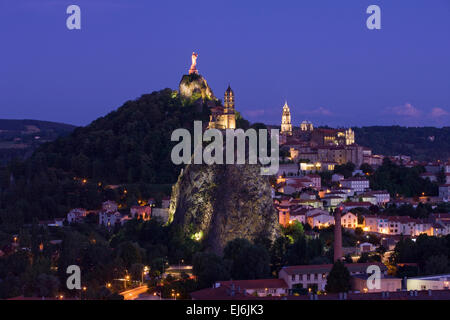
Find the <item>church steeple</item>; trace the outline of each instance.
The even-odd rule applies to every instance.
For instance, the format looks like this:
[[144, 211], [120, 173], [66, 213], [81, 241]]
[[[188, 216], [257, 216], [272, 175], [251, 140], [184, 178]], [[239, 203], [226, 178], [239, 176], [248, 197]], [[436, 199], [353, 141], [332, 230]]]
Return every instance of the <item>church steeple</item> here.
[[286, 101], [283, 107], [282, 118], [281, 129], [280, 133], [286, 135], [292, 135], [292, 131], [291, 116], [289, 107]]
[[235, 103], [234, 97], [234, 93], [229, 84], [228, 87], [224, 95], [224, 107], [227, 108], [234, 109]]

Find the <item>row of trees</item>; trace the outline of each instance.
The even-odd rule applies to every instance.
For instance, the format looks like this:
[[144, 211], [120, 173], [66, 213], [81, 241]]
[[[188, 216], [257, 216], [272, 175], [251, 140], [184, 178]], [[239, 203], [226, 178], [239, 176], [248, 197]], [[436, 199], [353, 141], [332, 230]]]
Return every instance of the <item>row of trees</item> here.
[[[416, 166], [411, 168], [395, 164], [388, 158], [384, 158], [382, 165], [375, 170], [370, 165], [363, 163], [359, 168], [370, 181], [370, 187], [374, 190], [387, 190], [393, 196], [418, 197], [423, 195], [432, 196], [438, 196], [438, 184], [443, 182], [442, 171], [440, 181], [432, 183], [429, 179], [421, 179], [420, 174], [425, 172], [424, 166]], [[324, 172], [320, 173], [323, 185], [332, 186], [331, 178], [333, 173], [340, 174], [347, 178], [351, 177], [353, 173], [357, 168], [353, 163], [349, 162], [341, 165], [336, 165], [332, 172]]]
[[417, 268], [400, 269], [398, 275], [403, 276], [441, 274], [450, 273], [450, 235], [443, 237], [432, 237], [422, 234], [414, 242], [409, 238], [401, 239], [397, 244], [391, 257], [391, 263], [395, 264], [408, 263], [417, 263]]

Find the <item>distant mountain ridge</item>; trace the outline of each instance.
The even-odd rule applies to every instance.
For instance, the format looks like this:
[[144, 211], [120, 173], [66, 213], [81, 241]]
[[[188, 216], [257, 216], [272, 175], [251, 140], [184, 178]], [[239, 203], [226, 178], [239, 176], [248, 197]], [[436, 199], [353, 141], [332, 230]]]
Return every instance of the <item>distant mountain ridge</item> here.
[[71, 131], [77, 127], [73, 125], [57, 122], [39, 120], [27, 119], [0, 119], [0, 132], [5, 130], [10, 131], [21, 131], [27, 127], [25, 126], [36, 126], [42, 130], [68, 131]]
[[21, 120], [9, 119], [0, 119], [0, 165], [5, 164], [15, 158], [22, 159], [29, 157], [39, 146], [47, 142], [53, 141], [59, 137], [65, 136], [71, 133], [77, 126], [67, 124], [54, 122], [26, 119]]

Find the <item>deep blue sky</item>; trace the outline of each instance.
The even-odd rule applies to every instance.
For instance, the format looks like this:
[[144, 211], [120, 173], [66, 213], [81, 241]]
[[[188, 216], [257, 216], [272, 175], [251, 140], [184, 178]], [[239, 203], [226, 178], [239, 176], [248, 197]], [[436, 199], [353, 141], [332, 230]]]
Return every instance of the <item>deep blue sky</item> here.
[[[294, 126], [306, 119], [333, 126], [395, 124], [416, 126], [431, 125], [450, 125], [450, 0], [317, 0], [271, 1], [229, 0], [225, 1], [81, 0], [0, 0], [0, 118], [27, 118], [65, 122], [78, 125], [85, 125], [122, 105], [126, 101], [165, 87], [176, 88], [181, 77], [189, 69], [191, 51], [199, 52], [198, 68], [219, 98], [230, 82], [236, 94], [237, 109], [252, 122], [280, 123], [281, 109], [285, 99], [290, 104]], [[82, 31], [69, 31], [66, 27], [66, 7], [71, 4], [80, 5], [82, 12]], [[372, 4], [380, 5], [382, 12], [382, 29], [373, 31], [366, 29], [366, 8]]]

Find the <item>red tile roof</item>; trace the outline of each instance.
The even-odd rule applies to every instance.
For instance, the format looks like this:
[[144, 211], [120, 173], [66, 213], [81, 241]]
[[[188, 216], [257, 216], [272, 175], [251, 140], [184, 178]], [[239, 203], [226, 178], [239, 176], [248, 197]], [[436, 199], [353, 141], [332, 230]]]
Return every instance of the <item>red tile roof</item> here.
[[341, 204], [347, 207], [352, 206], [360, 206], [362, 207], [366, 206], [370, 206], [373, 204], [369, 202], [345, 202]]

